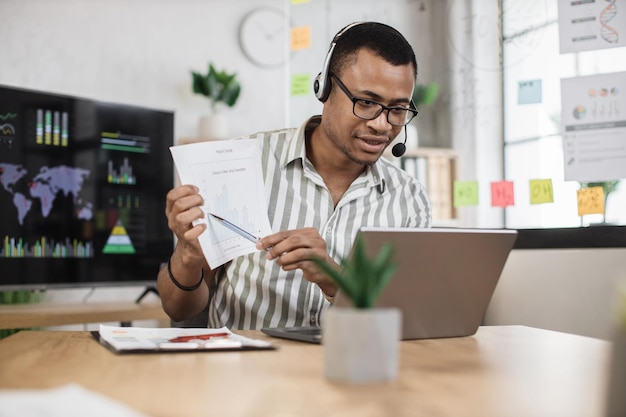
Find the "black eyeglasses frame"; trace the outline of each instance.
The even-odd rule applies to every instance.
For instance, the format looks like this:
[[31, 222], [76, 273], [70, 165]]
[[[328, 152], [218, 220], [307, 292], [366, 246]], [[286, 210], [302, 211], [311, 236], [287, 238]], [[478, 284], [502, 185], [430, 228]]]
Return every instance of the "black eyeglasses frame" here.
[[[402, 127], [407, 125], [418, 115], [418, 111], [412, 99], [408, 108], [400, 106], [387, 106], [374, 100], [363, 98], [355, 97], [337, 76], [331, 72], [330, 76], [344, 93], [353, 103], [353, 114], [357, 117], [363, 120], [373, 120], [380, 116], [381, 113], [386, 111], [386, 118], [388, 123], [397, 127]], [[360, 101], [365, 101], [380, 106], [380, 110], [371, 118], [360, 116], [355, 112], [356, 104]], [[389, 115], [391, 110], [404, 110], [412, 115], [406, 120], [404, 124], [400, 125], [393, 123], [389, 120]]]

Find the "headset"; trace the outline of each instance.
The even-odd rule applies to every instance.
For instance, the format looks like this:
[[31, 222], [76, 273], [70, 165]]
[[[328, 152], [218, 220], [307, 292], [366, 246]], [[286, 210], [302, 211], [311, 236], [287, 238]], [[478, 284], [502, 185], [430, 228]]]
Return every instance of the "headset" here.
[[355, 22], [346, 26], [335, 35], [331, 43], [323, 64], [322, 71], [318, 74], [314, 80], [313, 89], [316, 97], [319, 101], [324, 102], [328, 99], [331, 88], [331, 84], [329, 81], [329, 68], [333, 52], [338, 41], [341, 36], [350, 29], [355, 26], [365, 23], [366, 22]]
[[[331, 83], [329, 80], [329, 69], [334, 49], [341, 36], [352, 28], [367, 22], [357, 21], [346, 26], [337, 33], [332, 40], [325, 58], [321, 72], [314, 78], [313, 88], [316, 98], [323, 103], [327, 100], [330, 94], [331, 87]], [[404, 130], [405, 135], [404, 142], [395, 144], [392, 148], [392, 155], [396, 157], [401, 157], [406, 152], [407, 128], [405, 124]]]

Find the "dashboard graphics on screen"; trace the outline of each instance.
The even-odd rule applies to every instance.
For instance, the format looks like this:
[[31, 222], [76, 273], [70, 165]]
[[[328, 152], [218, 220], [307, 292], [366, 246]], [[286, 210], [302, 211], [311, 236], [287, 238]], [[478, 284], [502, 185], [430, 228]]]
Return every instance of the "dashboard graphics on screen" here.
[[165, 194], [173, 186], [172, 163], [168, 150], [173, 143], [173, 112], [104, 102], [43, 92], [0, 86], [0, 272], [0, 289], [32, 287], [37, 288], [88, 285], [153, 283], [159, 267], [172, 248], [172, 235], [167, 226], [164, 211]]

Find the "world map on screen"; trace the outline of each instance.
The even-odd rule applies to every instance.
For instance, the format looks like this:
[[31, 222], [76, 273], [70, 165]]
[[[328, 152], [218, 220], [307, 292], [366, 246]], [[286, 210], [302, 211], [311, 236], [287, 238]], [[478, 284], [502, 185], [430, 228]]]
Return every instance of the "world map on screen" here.
[[[80, 196], [83, 185], [90, 174], [90, 170], [63, 165], [52, 167], [42, 166], [34, 176], [28, 178], [29, 172], [21, 165], [4, 163], [0, 163], [0, 184], [4, 190], [12, 195], [13, 204], [17, 210], [18, 221], [21, 226], [26, 216], [32, 208], [34, 199], [39, 199], [42, 217], [47, 218], [60, 191], [66, 197], [72, 194], [75, 210], [75, 217], [82, 220], [90, 220], [93, 216], [93, 204], [88, 201], [84, 201]], [[28, 196], [17, 189], [23, 189], [15, 186], [21, 181], [27, 181]]]

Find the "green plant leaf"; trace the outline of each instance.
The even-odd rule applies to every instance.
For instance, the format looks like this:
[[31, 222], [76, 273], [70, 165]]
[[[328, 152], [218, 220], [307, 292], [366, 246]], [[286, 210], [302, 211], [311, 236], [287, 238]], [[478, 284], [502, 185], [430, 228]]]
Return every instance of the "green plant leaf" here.
[[207, 83], [206, 82], [206, 78], [201, 74], [196, 72], [192, 72], [192, 88], [194, 93], [202, 95], [209, 97], [210, 95], [208, 89]]
[[389, 244], [384, 245], [374, 258], [370, 258], [367, 253], [364, 241], [359, 235], [355, 242], [355, 246], [352, 253], [352, 257], [342, 260], [339, 269], [323, 260], [314, 258], [315, 263], [336, 283], [338, 287], [351, 301], [354, 307], [366, 309], [374, 307], [376, 301], [396, 271], [398, 266], [393, 259], [393, 247]]
[[207, 73], [203, 74], [192, 71], [192, 91], [196, 94], [203, 95], [209, 99], [212, 109], [215, 110], [218, 103], [222, 103], [232, 108], [236, 103], [240, 95], [241, 90], [241, 86], [237, 80], [237, 73], [228, 73], [224, 70], [218, 71], [212, 63], [209, 63]]
[[417, 84], [414, 91], [412, 99], [417, 107], [419, 108], [420, 105], [429, 106], [433, 104], [438, 94], [439, 88], [439, 83], [434, 82], [427, 85]]
[[[329, 264], [324, 260], [318, 258], [314, 258], [313, 261], [315, 263], [327, 274], [348, 297], [351, 300], [357, 297], [357, 290], [351, 281], [345, 278], [343, 273], [339, 270]], [[345, 270], [349, 267], [342, 263], [341, 267]]]
[[226, 105], [230, 107], [234, 106], [237, 101], [240, 94], [240, 88], [239, 84], [235, 83], [230, 83], [223, 91], [223, 96], [222, 98]]

